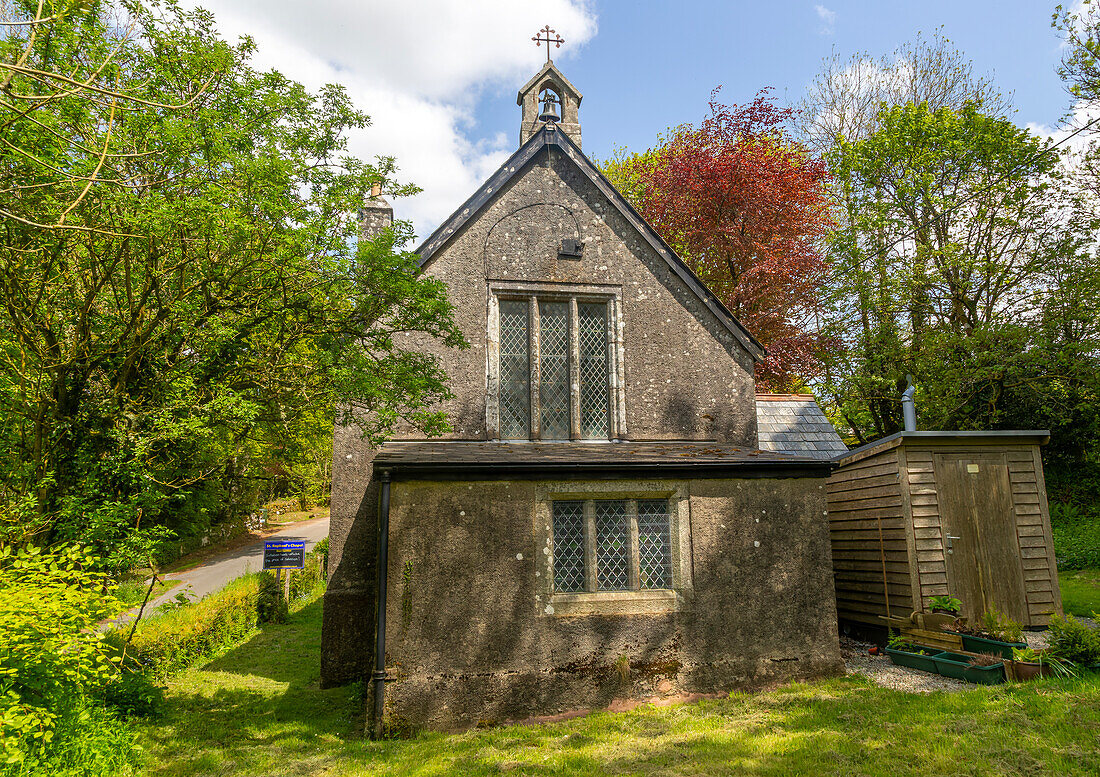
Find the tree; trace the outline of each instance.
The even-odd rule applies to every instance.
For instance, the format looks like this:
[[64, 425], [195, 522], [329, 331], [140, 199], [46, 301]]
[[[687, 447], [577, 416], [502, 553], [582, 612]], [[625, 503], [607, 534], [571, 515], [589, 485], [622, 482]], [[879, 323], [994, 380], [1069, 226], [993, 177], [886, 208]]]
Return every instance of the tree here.
[[1061, 205], [1057, 156], [1046, 142], [1002, 118], [986, 115], [973, 103], [959, 110], [922, 104], [885, 108], [876, 121], [879, 129], [862, 139], [840, 142], [829, 157], [844, 215], [830, 242], [832, 266], [826, 332], [845, 344], [828, 368], [827, 390], [860, 439], [874, 438], [901, 428], [897, 398], [908, 374], [916, 376], [925, 428], [990, 428], [1004, 419], [1006, 391], [1025, 379], [1024, 363], [1051, 354], [1051, 343], [1037, 340], [1038, 324], [1057, 285], [1051, 271], [1079, 248], [1058, 218]]
[[377, 440], [400, 418], [433, 433], [446, 423], [430, 406], [446, 395], [445, 377], [434, 358], [403, 348], [396, 335], [418, 330], [453, 346], [462, 346], [442, 284], [419, 275], [415, 256], [400, 249], [412, 233], [402, 224], [373, 242], [357, 242], [357, 210], [374, 183], [397, 195], [416, 190], [394, 182], [394, 162], [384, 157], [371, 164], [345, 154], [346, 132], [369, 121], [336, 85], [312, 94], [275, 71], [259, 73], [250, 66], [251, 40], [233, 46], [218, 38], [211, 15], [167, 5], [25, 2], [6, 4], [10, 17], [0, 48], [0, 464], [0, 518], [10, 540], [80, 539], [109, 550], [135, 531], [160, 525], [186, 535], [251, 506], [257, 483], [284, 460], [315, 449], [338, 400], [367, 411], [364, 433]]
[[744, 107], [719, 104], [717, 89], [711, 96], [709, 116], [697, 127], [687, 125], [675, 128], [654, 148], [640, 154], [621, 154], [603, 166], [604, 172], [731, 311], [770, 351], [757, 377], [763, 385], [778, 389], [797, 386], [811, 374], [820, 342], [807, 332], [825, 267], [820, 243], [830, 223], [824, 162], [788, 136], [794, 112], [779, 108], [765, 90]]
[[809, 86], [797, 113], [801, 140], [821, 154], [836, 146], [838, 139], [851, 142], [864, 138], [878, 130], [882, 108], [926, 103], [933, 111], [944, 107], [960, 110], [970, 104], [979, 104], [987, 115], [1004, 118], [1011, 109], [1011, 103], [988, 78], [976, 75], [971, 62], [937, 30], [929, 41], [919, 34], [913, 41], [902, 44], [891, 54], [876, 59], [863, 51], [845, 59], [836, 53], [824, 60], [822, 70]]
[[1100, 103], [1100, 9], [1087, 0], [1068, 9], [1059, 4], [1052, 16], [1052, 25], [1062, 34], [1065, 53], [1058, 71], [1059, 75], [1068, 85], [1070, 93], [1075, 100], [1087, 108], [1097, 107]]

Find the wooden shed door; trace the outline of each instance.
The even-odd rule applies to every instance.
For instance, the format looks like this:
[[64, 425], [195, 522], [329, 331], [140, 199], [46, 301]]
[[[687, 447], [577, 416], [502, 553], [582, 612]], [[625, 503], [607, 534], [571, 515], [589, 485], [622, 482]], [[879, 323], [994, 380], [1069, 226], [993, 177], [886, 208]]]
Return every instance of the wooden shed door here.
[[992, 607], [1024, 625], [1029, 621], [1008, 467], [1003, 454], [991, 453], [935, 454], [934, 461], [936, 484], [942, 527], [949, 591], [963, 601], [963, 614], [973, 622]]

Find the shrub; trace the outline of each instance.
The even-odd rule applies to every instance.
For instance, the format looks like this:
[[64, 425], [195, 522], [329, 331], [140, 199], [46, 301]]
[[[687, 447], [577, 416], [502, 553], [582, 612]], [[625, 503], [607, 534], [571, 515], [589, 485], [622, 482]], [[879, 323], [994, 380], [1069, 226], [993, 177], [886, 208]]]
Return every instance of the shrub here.
[[91, 695], [116, 679], [119, 672], [95, 624], [115, 610], [117, 603], [110, 591], [106, 574], [97, 570], [101, 561], [77, 545], [51, 549], [29, 548], [16, 553], [10, 548], [0, 548], [0, 632], [3, 636], [0, 663], [0, 757], [8, 765], [49, 760], [51, 752], [69, 746], [66, 738], [79, 729]]
[[[259, 575], [259, 586], [257, 608], [258, 620], [262, 623], [286, 623], [288, 616], [288, 606], [283, 594], [281, 580], [277, 580], [273, 574], [265, 571]], [[287, 574], [291, 574], [288, 570]]]
[[1085, 666], [1100, 663], [1100, 631], [1085, 625], [1072, 616], [1064, 618], [1055, 615], [1051, 621], [1048, 632], [1049, 642], [1048, 655]]
[[1090, 505], [1083, 507], [1075, 503], [1065, 502], [1051, 502], [1050, 507], [1051, 523], [1057, 563], [1060, 569], [1078, 569], [1094, 567], [1100, 567], [1100, 513]]
[[113, 710], [123, 718], [152, 716], [160, 712], [164, 699], [164, 689], [153, 682], [139, 666], [134, 665], [122, 670], [116, 680], [103, 688], [98, 695], [98, 699], [107, 707]]
[[[266, 574], [245, 575], [197, 602], [153, 616], [139, 625], [126, 652], [152, 677], [161, 678], [187, 667], [246, 636], [260, 621], [260, 593]], [[115, 640], [123, 639], [125, 635], [115, 631]]]
[[304, 568], [291, 573], [290, 584], [290, 600], [296, 600], [305, 596], [312, 592], [322, 581], [322, 571], [325, 560], [324, 555], [318, 554], [316, 548], [306, 557]]
[[110, 711], [94, 705], [84, 705], [58, 720], [54, 730], [55, 735], [49, 747], [32, 752], [21, 762], [0, 764], [0, 775], [17, 777], [114, 777], [118, 774], [133, 774], [132, 766], [137, 759], [139, 752], [132, 729]]

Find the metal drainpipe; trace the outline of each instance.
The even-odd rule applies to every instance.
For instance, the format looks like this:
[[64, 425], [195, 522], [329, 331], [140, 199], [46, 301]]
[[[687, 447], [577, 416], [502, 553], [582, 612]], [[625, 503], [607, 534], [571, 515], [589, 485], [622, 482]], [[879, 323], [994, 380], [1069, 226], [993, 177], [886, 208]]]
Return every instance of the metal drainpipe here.
[[388, 546], [390, 499], [390, 472], [384, 469], [380, 472], [381, 490], [381, 499], [377, 556], [376, 615], [376, 640], [373, 672], [372, 677], [374, 697], [374, 717], [372, 739], [382, 739], [386, 671], [385, 664], [385, 637], [387, 592]]
[[908, 376], [908, 386], [902, 395], [902, 406], [903, 412], [904, 430], [908, 432], [917, 430], [914, 395], [915, 393], [915, 388], [912, 382], [912, 376]]

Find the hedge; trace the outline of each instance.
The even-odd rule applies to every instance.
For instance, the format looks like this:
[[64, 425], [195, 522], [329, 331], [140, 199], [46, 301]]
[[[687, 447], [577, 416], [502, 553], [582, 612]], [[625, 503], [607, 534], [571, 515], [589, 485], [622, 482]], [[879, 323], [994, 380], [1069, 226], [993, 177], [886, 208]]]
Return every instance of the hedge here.
[[[161, 678], [188, 667], [194, 663], [243, 638], [256, 627], [259, 621], [260, 593], [264, 573], [255, 573], [238, 578], [219, 590], [192, 604], [158, 613], [140, 623], [126, 652], [140, 663], [150, 675]], [[127, 626], [115, 633], [124, 640]]]
[[[141, 621], [126, 651], [127, 655], [135, 659], [149, 676], [162, 679], [216, 653], [246, 637], [258, 624], [266, 622], [283, 623], [287, 618], [287, 606], [280, 595], [280, 588], [270, 571], [245, 575], [199, 601], [175, 609], [165, 610]], [[291, 574], [290, 585], [291, 600], [310, 594], [321, 582], [321, 568], [324, 554], [310, 553], [306, 558], [305, 569]], [[121, 648], [130, 627], [126, 626], [112, 634], [112, 641]]]

